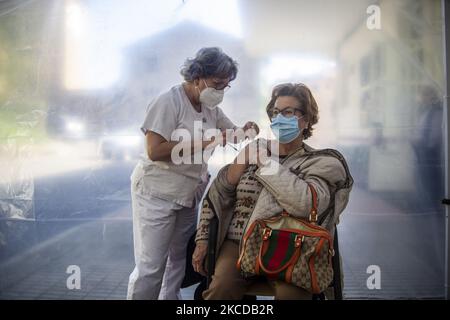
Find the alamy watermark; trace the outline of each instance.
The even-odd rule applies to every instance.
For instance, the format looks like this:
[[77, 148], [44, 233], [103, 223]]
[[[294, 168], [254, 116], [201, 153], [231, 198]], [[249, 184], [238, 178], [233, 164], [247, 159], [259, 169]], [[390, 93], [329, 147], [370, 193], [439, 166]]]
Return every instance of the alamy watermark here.
[[[179, 128], [173, 131], [171, 137], [171, 141], [179, 142], [173, 148], [171, 152], [171, 161], [175, 164], [202, 164], [208, 162], [214, 151], [218, 145], [223, 146], [229, 143], [236, 143], [241, 142], [248, 138], [249, 142], [245, 147], [241, 149], [235, 160], [236, 164], [257, 164], [262, 166], [261, 174], [268, 175], [277, 174], [279, 166], [277, 157], [279, 153], [279, 142], [274, 139], [266, 139], [262, 138], [254, 140], [257, 135], [255, 129], [249, 129], [245, 131], [239, 128], [235, 130], [229, 129], [222, 131], [218, 129], [214, 128], [203, 130], [203, 121], [195, 121], [194, 126], [193, 135], [189, 129]], [[204, 144], [205, 142], [209, 143], [205, 148]]]
[[72, 290], [80, 290], [81, 288], [81, 270], [79, 266], [75, 265], [71, 265], [67, 267], [66, 272], [66, 273], [71, 275], [66, 279], [66, 285], [67, 289]]
[[381, 8], [377, 5], [371, 5], [367, 7], [366, 12], [369, 15], [366, 21], [366, 25], [369, 30], [380, 30], [381, 28]]
[[381, 268], [377, 265], [371, 265], [367, 267], [366, 272], [366, 273], [371, 275], [367, 278], [366, 284], [368, 289], [371, 290], [377, 289], [377, 290], [381, 289]]

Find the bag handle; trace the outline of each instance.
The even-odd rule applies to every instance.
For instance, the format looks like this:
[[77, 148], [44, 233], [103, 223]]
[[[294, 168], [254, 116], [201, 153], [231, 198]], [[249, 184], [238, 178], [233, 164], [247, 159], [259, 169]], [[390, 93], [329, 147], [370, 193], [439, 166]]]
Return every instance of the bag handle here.
[[[318, 208], [317, 210], [318, 204], [317, 197], [317, 193], [315, 189], [312, 184], [308, 183], [307, 183], [311, 193], [312, 197], [312, 207], [310, 211], [309, 217], [308, 219], [310, 223], [316, 224], [318, 220]], [[281, 215], [285, 215], [289, 216], [289, 213], [285, 210], [284, 209]]]
[[318, 205], [317, 197], [317, 193], [315, 189], [312, 184], [308, 183], [308, 186], [312, 195], [312, 207], [309, 216], [309, 222], [312, 223], [316, 224], [317, 223], [318, 213], [317, 209]]

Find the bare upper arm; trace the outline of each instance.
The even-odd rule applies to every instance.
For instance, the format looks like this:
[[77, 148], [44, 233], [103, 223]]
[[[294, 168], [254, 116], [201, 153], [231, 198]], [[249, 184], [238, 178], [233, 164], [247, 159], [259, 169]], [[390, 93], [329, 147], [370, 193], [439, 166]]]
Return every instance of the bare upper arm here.
[[148, 157], [152, 160], [154, 160], [157, 156], [156, 154], [155, 156], [155, 151], [159, 145], [165, 142], [167, 142], [167, 140], [159, 134], [152, 131], [147, 131], [146, 136], [146, 146]]

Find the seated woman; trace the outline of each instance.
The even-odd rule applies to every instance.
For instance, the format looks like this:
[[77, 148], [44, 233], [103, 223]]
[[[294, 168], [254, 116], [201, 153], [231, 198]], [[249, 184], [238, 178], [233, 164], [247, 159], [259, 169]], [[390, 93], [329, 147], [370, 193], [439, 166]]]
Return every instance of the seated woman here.
[[[315, 187], [318, 201], [318, 222], [333, 234], [340, 214], [347, 205], [353, 181], [345, 161], [340, 153], [332, 149], [316, 150], [302, 142], [312, 135], [312, 126], [318, 122], [318, 107], [310, 91], [304, 84], [288, 84], [277, 85], [273, 90], [271, 99], [266, 109], [271, 123], [271, 127], [279, 143], [278, 152], [269, 149], [270, 158], [264, 158], [259, 151], [255, 156], [257, 164], [251, 164], [252, 148], [251, 144], [247, 145], [235, 161], [220, 170], [205, 198], [196, 237], [196, 248], [193, 255], [193, 266], [195, 271], [205, 274], [204, 263], [207, 250], [208, 224], [213, 215], [217, 215], [219, 224], [216, 253], [218, 252], [214, 274], [209, 288], [203, 292], [204, 299], [242, 299], [252, 280], [244, 279], [236, 266], [239, 255], [239, 243], [249, 225], [255, 220], [279, 215], [284, 210], [294, 216], [307, 219], [312, 205], [312, 196], [308, 187], [308, 183]], [[269, 280], [269, 284], [274, 290], [275, 299], [311, 299], [311, 294], [303, 289], [281, 281]], [[278, 161], [279, 165], [276, 172], [264, 172], [274, 161]], [[262, 139], [252, 142], [258, 144], [261, 149]]]

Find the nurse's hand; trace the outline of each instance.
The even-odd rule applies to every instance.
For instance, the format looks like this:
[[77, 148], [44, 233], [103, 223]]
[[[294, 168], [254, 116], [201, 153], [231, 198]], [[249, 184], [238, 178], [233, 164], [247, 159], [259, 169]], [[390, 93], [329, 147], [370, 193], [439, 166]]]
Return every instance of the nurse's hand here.
[[253, 139], [255, 138], [258, 133], [259, 135], [260, 130], [258, 126], [255, 122], [251, 121], [248, 121], [244, 126], [243, 128], [242, 128], [246, 135], [246, 137], [250, 137], [248, 138]]
[[195, 249], [192, 258], [192, 263], [194, 271], [198, 272], [199, 273], [204, 276], [207, 276], [204, 266], [204, 263], [207, 252], [207, 242], [205, 241], [197, 241]]
[[221, 131], [216, 135], [206, 139], [208, 140], [203, 142], [204, 146], [204, 150], [206, 147], [210, 148], [214, 148], [218, 145], [222, 146], [222, 147], [226, 145], [227, 141], [226, 140], [226, 131]]

